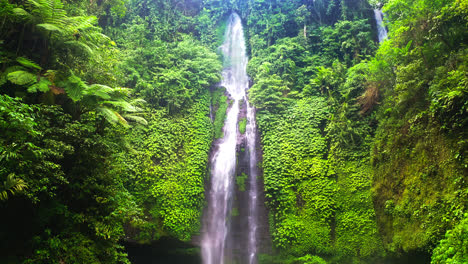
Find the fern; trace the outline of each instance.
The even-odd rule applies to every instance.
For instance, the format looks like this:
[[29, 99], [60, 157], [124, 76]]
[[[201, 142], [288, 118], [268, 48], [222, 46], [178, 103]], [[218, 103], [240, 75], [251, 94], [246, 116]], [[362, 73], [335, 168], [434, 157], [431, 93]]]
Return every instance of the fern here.
[[3, 189], [0, 193], [0, 201], [4, 201], [8, 199], [8, 193], [9, 191], [11, 195], [16, 195], [16, 194], [21, 192], [28, 187], [22, 179], [16, 179], [14, 178], [14, 174], [9, 174], [3, 184]]
[[96, 96], [102, 99], [107, 100], [111, 99], [111, 95], [110, 95], [114, 90], [111, 88], [105, 85], [98, 84], [94, 84], [90, 86], [89, 87], [85, 92], [88, 95]]
[[119, 120], [118, 116], [114, 113], [116, 112], [106, 107], [98, 107], [97, 110], [97, 112], [103, 116], [109, 123], [117, 123]]
[[127, 120], [135, 122], [139, 124], [146, 125], [148, 124], [147, 120], [142, 117], [134, 115], [124, 115], [124, 118]]
[[43, 29], [44, 29], [48, 31], [54, 31], [63, 32], [62, 29], [55, 25], [47, 23], [41, 23], [43, 24], [38, 24], [35, 26]]
[[18, 18], [22, 20], [27, 20], [31, 18], [31, 14], [30, 14], [25, 10], [22, 8], [13, 8], [12, 11], [16, 18]]
[[31, 60], [23, 57], [19, 57], [15, 60], [23, 66], [29, 68], [33, 69], [42, 70], [42, 68], [37, 64]]
[[68, 97], [74, 101], [78, 101], [82, 99], [84, 95], [84, 92], [87, 87], [86, 83], [81, 80], [82, 79], [78, 77], [72, 74], [72, 75], [68, 77], [67, 82], [62, 83], [63, 87], [66, 92]]
[[49, 80], [45, 78], [41, 78], [40, 81], [28, 87], [27, 91], [31, 93], [40, 92], [46, 92], [50, 90], [50, 87], [52, 84]]
[[87, 54], [86, 55], [90, 56], [94, 53], [93, 52], [92, 48], [88, 45], [82, 42], [74, 40], [75, 41], [69, 41], [65, 42], [65, 44], [71, 47], [76, 48], [82, 51], [85, 51], [83, 52]]
[[138, 107], [128, 102], [121, 100], [117, 100], [119, 101], [105, 101], [101, 103], [106, 104], [108, 104], [119, 108], [126, 112], [137, 112], [142, 110]]
[[22, 70], [18, 70], [20, 71], [15, 71], [8, 74], [7, 77], [9, 81], [15, 84], [20, 85], [29, 85], [37, 81], [37, 79], [36, 75], [29, 72]]

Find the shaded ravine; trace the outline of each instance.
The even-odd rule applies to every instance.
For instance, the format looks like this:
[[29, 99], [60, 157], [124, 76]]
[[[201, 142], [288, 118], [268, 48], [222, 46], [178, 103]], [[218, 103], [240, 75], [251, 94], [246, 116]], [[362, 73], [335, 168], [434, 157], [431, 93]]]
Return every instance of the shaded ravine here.
[[[245, 42], [241, 18], [234, 12], [229, 18], [225, 36], [225, 40], [221, 48], [223, 54], [225, 67], [222, 74], [223, 79], [220, 85], [225, 88], [231, 99], [223, 130], [224, 136], [214, 143], [211, 165], [211, 173], [209, 189], [206, 196], [208, 203], [202, 221], [201, 248], [202, 260], [204, 264], [223, 264], [232, 262], [253, 264], [257, 263], [259, 233], [259, 215], [258, 211], [260, 191], [258, 180], [257, 155], [257, 135], [255, 120], [255, 109], [248, 103], [246, 93], [249, 83], [249, 79], [246, 72], [248, 59], [246, 53]], [[236, 187], [235, 175], [242, 172], [248, 174], [248, 179], [245, 185], [247, 194], [240, 194], [239, 187]], [[240, 116], [247, 118], [245, 134], [240, 133], [238, 126]], [[239, 160], [239, 150], [245, 151], [246, 159]], [[240, 164], [249, 163], [245, 168], [239, 169]], [[233, 211], [233, 204], [239, 207]]]

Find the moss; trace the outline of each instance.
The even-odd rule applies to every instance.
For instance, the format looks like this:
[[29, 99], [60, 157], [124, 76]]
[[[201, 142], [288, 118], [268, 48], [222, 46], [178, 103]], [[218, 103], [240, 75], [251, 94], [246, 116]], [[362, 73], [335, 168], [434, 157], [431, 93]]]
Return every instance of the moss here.
[[223, 130], [224, 124], [226, 117], [226, 113], [228, 106], [227, 100], [228, 102], [227, 96], [224, 95], [225, 91], [226, 90], [222, 87], [218, 87], [220, 88], [215, 89], [212, 94], [212, 104], [215, 110], [214, 131], [214, 135], [216, 139], [221, 138], [224, 136]]
[[243, 191], [242, 192], [246, 190], [245, 183], [248, 177], [249, 176], [244, 173], [241, 173], [243, 174], [237, 176], [236, 179], [236, 183], [239, 190], [239, 191]]
[[464, 206], [468, 201], [467, 197], [455, 195], [467, 187], [459, 179], [463, 178], [463, 167], [456, 159], [455, 155], [457, 147], [453, 140], [444, 136], [437, 127], [431, 123], [423, 122], [416, 124], [410, 124], [411, 121], [404, 121], [393, 127], [388, 126], [386, 121], [378, 131], [372, 156], [373, 160], [374, 182], [373, 189], [375, 200], [377, 217], [387, 248], [392, 251], [401, 249], [406, 252], [423, 248], [430, 248], [442, 238], [446, 230], [450, 230], [463, 214]]
[[241, 134], [244, 134], [246, 130], [246, 126], [247, 120], [245, 117], [241, 119], [238, 124], [239, 126], [239, 130]]
[[234, 207], [233, 209], [232, 207], [231, 213], [231, 217], [235, 217], [239, 216], [239, 212], [238, 208]]

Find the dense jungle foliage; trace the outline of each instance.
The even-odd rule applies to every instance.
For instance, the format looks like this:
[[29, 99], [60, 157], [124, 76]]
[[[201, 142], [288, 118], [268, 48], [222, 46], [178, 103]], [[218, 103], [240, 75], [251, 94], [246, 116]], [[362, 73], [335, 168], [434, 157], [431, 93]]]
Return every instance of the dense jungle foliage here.
[[[260, 255], [261, 263], [404, 263], [403, 259], [415, 256], [422, 263], [468, 263], [468, 2], [464, 0], [387, 0], [382, 2], [361, 0], [110, 0], [94, 1], [72, 0], [0, 0], [0, 236], [0, 263], [130, 263], [122, 242], [148, 243], [166, 237], [189, 242], [199, 233], [210, 149], [213, 140], [223, 137], [222, 126], [230, 101], [223, 89], [215, 86], [221, 79], [221, 57], [217, 48], [222, 43], [227, 16], [234, 10], [243, 18], [249, 58], [248, 72], [252, 80], [249, 98], [258, 110], [257, 119], [263, 152], [262, 170], [275, 256]], [[373, 8], [382, 7], [390, 38], [378, 44]], [[240, 132], [245, 131], [245, 119], [239, 122]]]

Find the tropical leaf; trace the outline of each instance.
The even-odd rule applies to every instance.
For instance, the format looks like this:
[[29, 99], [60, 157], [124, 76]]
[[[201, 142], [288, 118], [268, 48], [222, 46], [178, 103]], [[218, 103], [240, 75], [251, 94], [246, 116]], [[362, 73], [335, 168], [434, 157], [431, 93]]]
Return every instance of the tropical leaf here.
[[63, 30], [56, 25], [47, 23], [43, 23], [41, 24], [37, 24], [36, 27], [42, 28], [48, 31], [56, 31], [60, 32]]
[[24, 19], [29, 19], [31, 16], [27, 11], [22, 8], [13, 8], [12, 11], [17, 17]]
[[75, 41], [69, 41], [65, 42], [65, 44], [75, 48], [77, 48], [83, 51], [89, 56], [93, 54], [93, 51], [91, 47], [84, 43], [79, 41], [73, 40]]
[[19, 57], [16, 59], [18, 63], [19, 63], [25, 67], [39, 70], [43, 70], [42, 69], [39, 65], [32, 61], [26, 58], [22, 57]]
[[18, 179], [14, 177], [16, 175], [12, 174], [9, 174], [3, 184], [2, 190], [0, 192], [0, 201], [4, 201], [8, 199], [8, 193], [9, 191], [11, 195], [14, 195], [22, 191], [28, 187], [22, 179]]
[[106, 107], [98, 107], [97, 110], [97, 112], [103, 116], [107, 121], [114, 124], [119, 122], [119, 118], [114, 111]]
[[45, 78], [41, 78], [39, 82], [32, 85], [27, 89], [28, 92], [33, 93], [40, 91], [41, 92], [46, 92], [50, 90], [50, 87], [52, 84], [49, 80]]
[[105, 100], [111, 99], [111, 95], [110, 94], [114, 91], [111, 87], [104, 85], [98, 84], [94, 84], [90, 86], [89, 87], [85, 92], [88, 95], [96, 96], [101, 98]]
[[140, 108], [135, 106], [128, 102], [121, 100], [117, 101], [105, 101], [101, 102], [104, 104], [108, 104], [122, 109], [123, 111], [128, 112], [134, 112], [141, 111], [141, 109]]
[[124, 115], [124, 117], [126, 120], [135, 122], [139, 124], [146, 125], [148, 124], [147, 120], [144, 118], [139, 116], [131, 115]]
[[63, 87], [65, 90], [67, 94], [73, 101], [77, 101], [82, 99], [84, 95], [84, 92], [87, 88], [88, 87], [85, 82], [84, 82], [77, 76], [72, 74], [70, 77], [68, 77], [67, 81], [63, 83]]
[[139, 105], [147, 103], [145, 100], [141, 98], [138, 98], [131, 101], [132, 106], [133, 105]]
[[36, 75], [26, 71], [20, 70], [19, 71], [15, 71], [8, 74], [7, 77], [9, 81], [15, 84], [20, 85], [28, 85], [38, 81]]

